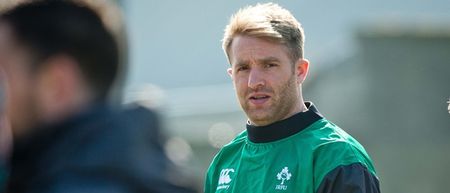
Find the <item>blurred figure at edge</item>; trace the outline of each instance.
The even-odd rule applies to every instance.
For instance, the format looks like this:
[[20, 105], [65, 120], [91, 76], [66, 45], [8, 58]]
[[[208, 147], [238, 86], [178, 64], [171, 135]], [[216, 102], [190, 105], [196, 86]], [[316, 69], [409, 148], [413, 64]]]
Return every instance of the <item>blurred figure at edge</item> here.
[[19, 4], [0, 14], [0, 66], [5, 76], [5, 113], [11, 128], [13, 139], [13, 148], [10, 159], [9, 179], [6, 185], [6, 191], [15, 193], [32, 192], [101, 192], [116, 193], [139, 192], [191, 192], [190, 190], [174, 184], [168, 177], [170, 165], [159, 142], [158, 121], [156, 114], [143, 107], [121, 108], [108, 104], [107, 99], [120, 70], [119, 49], [116, 40], [103, 23], [97, 11], [81, 1], [33, 1]]

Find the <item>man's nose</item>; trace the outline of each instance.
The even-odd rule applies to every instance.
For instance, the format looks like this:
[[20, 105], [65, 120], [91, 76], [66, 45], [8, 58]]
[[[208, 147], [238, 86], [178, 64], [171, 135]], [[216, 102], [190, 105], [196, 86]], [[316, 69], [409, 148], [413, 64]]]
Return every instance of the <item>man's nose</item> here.
[[258, 69], [253, 68], [253, 69], [250, 70], [248, 81], [248, 87], [255, 90], [259, 88], [264, 87], [265, 83], [264, 77], [262, 72]]

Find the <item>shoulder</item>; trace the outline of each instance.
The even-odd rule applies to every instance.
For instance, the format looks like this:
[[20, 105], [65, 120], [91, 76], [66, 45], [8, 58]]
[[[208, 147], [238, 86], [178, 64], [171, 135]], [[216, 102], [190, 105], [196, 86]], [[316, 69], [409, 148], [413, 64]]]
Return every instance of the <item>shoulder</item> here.
[[247, 138], [247, 131], [245, 130], [239, 134], [230, 142], [222, 147], [214, 157], [212, 163], [211, 161], [210, 170], [214, 168], [217, 165], [223, 162], [226, 162], [226, 159], [230, 159], [235, 156], [230, 156], [232, 155], [236, 155], [235, 153], [241, 150], [244, 145]]
[[[356, 170], [355, 169], [363, 168], [371, 174], [371, 175], [376, 176], [376, 172], [371, 159], [362, 145], [354, 138], [342, 129], [334, 124], [324, 119], [318, 128], [312, 131], [314, 137], [316, 136], [313, 154], [314, 164], [314, 177], [316, 182], [320, 182], [329, 174], [333, 171], [340, 168]], [[356, 165], [361, 167], [348, 167], [350, 166], [354, 166]]]
[[[339, 127], [329, 121], [324, 119], [320, 127], [312, 132], [315, 134], [317, 142], [315, 143], [314, 152], [317, 156], [316, 157], [317, 159], [321, 159], [325, 156], [337, 156], [342, 159], [337, 161], [343, 164], [349, 164], [355, 161], [362, 162], [371, 162], [371, 161], [366, 151], [362, 145], [354, 138], [349, 134]], [[337, 160], [336, 158], [331, 160]]]
[[239, 151], [241, 151], [245, 144], [247, 137], [247, 133], [245, 129], [244, 131], [237, 135], [231, 142], [227, 144], [219, 150], [219, 151], [214, 157], [207, 171], [206, 176], [206, 180], [205, 187], [209, 189], [210, 184], [216, 181], [212, 179], [214, 176], [218, 176], [218, 172], [220, 172], [221, 168], [229, 164], [230, 164], [231, 161], [240, 156]]
[[51, 144], [37, 161], [40, 168], [46, 168], [38, 173], [41, 178], [33, 179], [34, 185], [46, 185], [70, 192], [69, 189], [78, 187], [83, 183], [82, 187], [103, 188], [105, 184], [113, 190], [119, 190], [120, 188], [133, 186], [149, 192], [159, 188], [168, 190], [177, 187], [171, 183], [167, 175], [172, 166], [164, 153], [162, 146], [157, 140], [159, 127], [156, 114], [150, 110], [140, 107], [128, 109], [104, 109], [88, 115], [82, 119], [78, 119], [75, 124], [71, 124], [71, 128], [66, 128], [58, 137], [57, 141]]
[[[132, 108], [111, 110], [98, 118], [83, 126], [78, 131], [89, 133], [77, 139], [77, 141], [83, 141], [79, 145], [78, 151], [82, 151], [87, 162], [91, 162], [94, 160], [99, 160], [99, 164], [103, 165], [109, 163], [116, 166], [128, 168], [133, 167], [144, 167], [144, 165], [136, 163], [133, 166], [132, 162], [140, 162], [139, 160], [155, 161], [157, 163], [164, 163], [166, 158], [163, 154], [160, 132], [160, 126], [158, 121], [157, 114], [149, 109], [142, 107], [134, 107]], [[98, 155], [102, 155], [100, 158]]]
[[247, 131], [245, 130], [243, 131], [236, 136], [232, 141], [224, 146], [224, 148], [228, 147], [229, 146], [233, 146], [242, 144], [248, 137], [247, 136]]
[[60, 143], [58, 147], [53, 147], [52, 155], [55, 162], [60, 167], [52, 167], [56, 170], [48, 172], [56, 172], [77, 173], [88, 172], [100, 176], [109, 176], [108, 171], [116, 171], [115, 175], [130, 179], [129, 181], [125, 180], [120, 182], [133, 183], [132, 177], [135, 183], [144, 183], [157, 177], [157, 173], [163, 173], [170, 167], [168, 159], [164, 153], [162, 145], [159, 141], [159, 127], [155, 113], [142, 107], [137, 107], [130, 109], [126, 109], [106, 110], [96, 117], [80, 125], [69, 133], [65, 134], [65, 140]]
[[[321, 119], [313, 124], [304, 132], [303, 137], [310, 143], [316, 154], [318, 153], [342, 153], [349, 156], [356, 156], [367, 155], [367, 154], [364, 148], [358, 141], [345, 131], [336, 125], [329, 121], [325, 119]], [[339, 150], [338, 152], [335, 150]]]
[[87, 160], [91, 160], [101, 154], [107, 160], [114, 158], [113, 160], [124, 159], [134, 155], [128, 153], [139, 151], [148, 151], [152, 149], [152, 146], [158, 146], [159, 130], [159, 124], [156, 114], [152, 111], [143, 107], [123, 108], [109, 108], [103, 108], [92, 114], [86, 119], [80, 121], [61, 135], [61, 139], [57, 141], [59, 147], [53, 147], [57, 150], [61, 150], [66, 153], [69, 149], [76, 158], [86, 157]]
[[224, 154], [232, 152], [239, 151], [246, 142], [247, 138], [248, 139], [246, 130], [245, 130], [240, 133], [231, 141], [227, 144], [223, 146], [217, 155]]

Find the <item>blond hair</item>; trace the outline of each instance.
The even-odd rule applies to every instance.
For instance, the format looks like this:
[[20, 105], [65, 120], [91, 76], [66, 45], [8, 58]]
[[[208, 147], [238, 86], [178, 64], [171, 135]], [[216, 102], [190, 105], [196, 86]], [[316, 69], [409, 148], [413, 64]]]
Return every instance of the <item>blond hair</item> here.
[[294, 62], [303, 57], [304, 35], [303, 29], [301, 25], [289, 11], [274, 3], [267, 3], [263, 4], [259, 4], [252, 6], [248, 6], [240, 10], [231, 17], [229, 23], [226, 27], [222, 43], [223, 50], [229, 59], [229, 48], [234, 38], [238, 35], [242, 35], [259, 38], [283, 44], [289, 49], [292, 61]]

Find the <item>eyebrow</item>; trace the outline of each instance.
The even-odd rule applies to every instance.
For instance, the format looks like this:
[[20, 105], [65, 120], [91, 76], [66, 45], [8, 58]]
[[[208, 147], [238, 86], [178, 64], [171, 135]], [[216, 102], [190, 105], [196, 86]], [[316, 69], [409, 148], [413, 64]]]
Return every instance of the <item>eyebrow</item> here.
[[259, 60], [259, 62], [264, 64], [272, 62], [279, 62], [280, 60], [278, 58], [270, 56], [271, 57], [262, 58], [264, 59]]
[[[273, 62], [277, 62], [281, 61], [279, 59], [275, 57], [270, 56], [268, 57], [257, 60], [258, 62], [258, 64], [265, 64]], [[250, 62], [247, 60], [240, 60], [242, 61], [238, 61], [235, 65], [237, 67], [248, 65]]]

